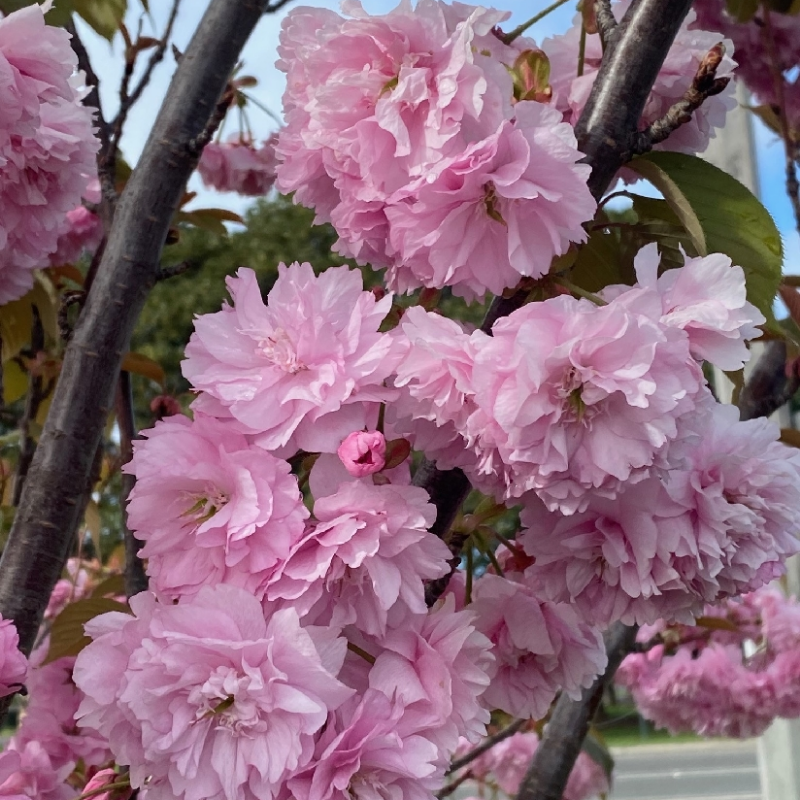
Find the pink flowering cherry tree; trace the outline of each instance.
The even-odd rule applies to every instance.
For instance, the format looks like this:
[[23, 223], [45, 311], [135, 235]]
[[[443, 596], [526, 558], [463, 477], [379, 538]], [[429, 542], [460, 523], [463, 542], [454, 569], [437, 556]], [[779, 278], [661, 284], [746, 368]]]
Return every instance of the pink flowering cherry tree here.
[[[20, 706], [21, 722], [0, 759], [0, 797], [54, 800], [352, 800], [445, 798], [466, 781], [528, 800], [588, 800], [609, 791], [605, 759], [579, 751], [601, 692], [617, 670], [645, 715], [671, 730], [746, 735], [800, 711], [795, 689], [800, 638], [797, 605], [769, 586], [800, 548], [800, 459], [789, 435], [764, 418], [797, 389], [796, 362], [779, 357], [781, 382], [738, 381], [739, 406], [720, 404], [713, 368], [740, 375], [755, 340], [797, 343], [772, 310], [778, 292], [800, 323], [794, 284], [782, 281], [781, 237], [767, 211], [743, 185], [698, 158], [730, 109], [739, 66], [768, 54], [775, 92], [760, 87], [786, 145], [792, 178], [798, 156], [788, 74], [798, 65], [788, 39], [797, 18], [763, 4], [760, 43], [716, 4], [683, 0], [584, 3], [568, 33], [537, 42], [536, 17], [514, 29], [502, 9], [426, 0], [374, 16], [350, 0], [338, 11], [298, 6], [282, 16], [277, 66], [286, 78], [280, 129], [260, 143], [248, 127], [222, 138], [222, 125], [250, 103], [253, 80], [237, 70], [241, 48], [262, 14], [278, 12], [287, 0], [212, 0], [178, 66], [143, 153], [130, 172], [120, 151], [128, 114], [169, 49], [179, 1], [158, 36], [132, 35], [120, 16], [85, 18], [98, 34], [124, 40], [125, 70], [115, 117], [99, 102], [98, 77], [73, 20], [47, 3], [11, 10], [0, 1], [0, 244], [0, 330], [10, 398], [24, 406], [1, 477], [13, 519], [0, 563], [0, 704]], [[285, 260], [268, 280], [246, 265], [230, 263], [222, 306], [196, 316], [180, 368], [189, 391], [171, 396], [160, 364], [130, 350], [131, 332], [151, 286], [181, 271], [159, 263], [189, 224], [242, 220], [219, 209], [192, 209], [185, 185], [195, 169], [206, 186], [247, 196], [285, 192], [335, 232], [339, 264]], [[131, 398], [130, 373], [150, 378], [146, 423]], [[120, 513], [105, 529], [98, 509], [112, 493]], [[640, 194], [643, 179], [662, 192], [660, 200]]]

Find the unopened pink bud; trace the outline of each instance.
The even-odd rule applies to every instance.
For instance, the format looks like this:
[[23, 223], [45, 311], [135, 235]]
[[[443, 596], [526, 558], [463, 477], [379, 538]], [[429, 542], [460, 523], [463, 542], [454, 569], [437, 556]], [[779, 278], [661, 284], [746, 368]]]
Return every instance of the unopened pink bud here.
[[337, 453], [349, 474], [355, 477], [362, 477], [373, 474], [381, 470], [385, 466], [386, 442], [384, 435], [378, 431], [357, 431], [348, 435], [339, 446]]

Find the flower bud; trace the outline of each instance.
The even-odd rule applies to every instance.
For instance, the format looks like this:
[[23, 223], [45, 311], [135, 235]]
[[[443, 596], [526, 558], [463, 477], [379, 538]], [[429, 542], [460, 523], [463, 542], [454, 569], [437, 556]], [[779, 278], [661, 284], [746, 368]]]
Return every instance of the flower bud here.
[[384, 435], [378, 431], [357, 431], [348, 435], [339, 446], [337, 453], [349, 474], [355, 477], [362, 477], [373, 474], [381, 470], [385, 466], [386, 443]]

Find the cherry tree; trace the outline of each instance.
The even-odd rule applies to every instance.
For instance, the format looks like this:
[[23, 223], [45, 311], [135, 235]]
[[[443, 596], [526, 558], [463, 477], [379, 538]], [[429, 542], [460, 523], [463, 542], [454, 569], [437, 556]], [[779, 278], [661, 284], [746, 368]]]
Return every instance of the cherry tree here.
[[[686, 0], [581, 3], [567, 33], [537, 42], [535, 24], [563, 0], [511, 30], [505, 10], [427, 0], [375, 16], [348, 0], [340, 11], [297, 6], [283, 17], [277, 67], [286, 74], [282, 125], [269, 140], [220, 132], [227, 115], [252, 103], [253, 80], [237, 67], [242, 46], [263, 14], [279, 12], [286, 0], [212, 0], [178, 65], [141, 157], [131, 170], [121, 157], [128, 115], [168, 50], [180, 2], [157, 37], [127, 30], [124, 2], [6, 5], [0, 0], [0, 199], [0, 314], [6, 399], [22, 411], [3, 466], [3, 505], [13, 517], [0, 564], [0, 694], [4, 713], [15, 694], [28, 695], [21, 724], [0, 759], [0, 798], [315, 800], [447, 797], [468, 780], [529, 800], [583, 800], [609, 790], [607, 762], [585, 736], [604, 689], [618, 671], [644, 714], [672, 730], [752, 736], [776, 718], [799, 715], [797, 605], [769, 586], [800, 547], [800, 460], [793, 437], [765, 419], [796, 390], [800, 307], [792, 278], [783, 278], [781, 238], [768, 212], [744, 186], [699, 157], [734, 105], [734, 77], [741, 77], [761, 104], [755, 109], [785, 143], [787, 191], [798, 213], [797, 9], [775, 2], [748, 5]], [[232, 263], [223, 307], [197, 317], [181, 368], [192, 395], [153, 397], [154, 425], [136, 431], [130, 373], [159, 380], [160, 366], [130, 349], [131, 333], [151, 287], [182, 269], [161, 264], [183, 227], [238, 220], [218, 209], [190, 210], [186, 183], [196, 169], [207, 186], [248, 196], [285, 192], [335, 230], [346, 265], [283, 263], [265, 296], [252, 269]], [[107, 119], [92, 64], [72, 15], [125, 44], [119, 110]], [[101, 559], [97, 501], [118, 481], [126, 515], [117, 550]], [[737, 404], [720, 404], [708, 376], [715, 366], [735, 381]], [[766, 356], [744, 384], [743, 369], [753, 340], [769, 341]], [[779, 293], [791, 315], [777, 322], [772, 306]], [[642, 194], [645, 180], [662, 196]]]

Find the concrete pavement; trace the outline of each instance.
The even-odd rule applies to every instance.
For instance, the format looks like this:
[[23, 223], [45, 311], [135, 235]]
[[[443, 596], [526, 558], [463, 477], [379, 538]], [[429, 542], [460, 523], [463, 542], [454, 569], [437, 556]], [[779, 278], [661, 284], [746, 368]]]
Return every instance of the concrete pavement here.
[[731, 741], [660, 745], [644, 745], [612, 749], [616, 765], [610, 800], [762, 800], [756, 745], [754, 741]]

